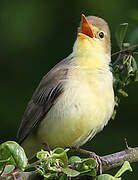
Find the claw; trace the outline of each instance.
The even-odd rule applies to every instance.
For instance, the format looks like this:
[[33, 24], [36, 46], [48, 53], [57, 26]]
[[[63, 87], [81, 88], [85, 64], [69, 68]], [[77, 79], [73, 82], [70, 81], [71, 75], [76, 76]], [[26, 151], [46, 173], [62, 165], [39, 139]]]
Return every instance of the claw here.
[[88, 151], [80, 148], [72, 147], [72, 151], [73, 150], [80, 152], [84, 154], [86, 154], [95, 159], [97, 163], [97, 169], [100, 175], [101, 173], [102, 175], [102, 165], [104, 164], [108, 165], [108, 162], [104, 159], [101, 157], [97, 155], [93, 152]]
[[102, 165], [104, 164], [108, 164], [108, 162], [101, 157], [97, 155], [93, 152], [90, 152], [90, 157], [94, 158], [96, 160], [97, 164], [97, 169], [100, 175], [101, 173], [102, 175]]

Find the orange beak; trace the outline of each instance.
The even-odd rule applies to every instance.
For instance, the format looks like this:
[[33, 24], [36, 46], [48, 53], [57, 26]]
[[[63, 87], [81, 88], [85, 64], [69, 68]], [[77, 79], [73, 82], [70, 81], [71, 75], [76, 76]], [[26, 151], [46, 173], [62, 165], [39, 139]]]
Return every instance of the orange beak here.
[[85, 16], [85, 15], [82, 14], [82, 21], [80, 34], [79, 32], [78, 35], [81, 39], [86, 39], [87, 37], [88, 36], [92, 38], [94, 37], [94, 35], [90, 26]]

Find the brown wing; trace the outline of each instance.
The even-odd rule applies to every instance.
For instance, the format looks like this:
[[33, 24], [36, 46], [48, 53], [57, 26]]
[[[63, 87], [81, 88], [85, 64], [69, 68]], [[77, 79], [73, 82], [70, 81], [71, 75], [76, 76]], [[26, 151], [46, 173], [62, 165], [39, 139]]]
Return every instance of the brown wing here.
[[72, 54], [65, 59], [59, 63], [44, 76], [36, 90], [33, 95], [31, 100], [30, 100], [24, 113], [23, 119], [20, 126], [18, 131], [17, 138], [18, 143], [22, 143], [24, 139], [28, 136], [31, 131], [44, 117], [50, 109], [52, 106], [56, 98], [64, 91], [63, 86], [64, 83], [67, 77], [68, 70], [70, 66], [70, 62], [72, 58]]

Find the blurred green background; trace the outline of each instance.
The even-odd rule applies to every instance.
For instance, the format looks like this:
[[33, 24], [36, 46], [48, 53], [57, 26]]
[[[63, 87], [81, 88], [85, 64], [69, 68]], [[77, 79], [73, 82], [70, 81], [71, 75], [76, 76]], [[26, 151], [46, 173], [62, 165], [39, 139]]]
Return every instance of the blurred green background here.
[[[76, 37], [76, 30], [81, 18], [81, 14], [90, 15], [94, 15], [102, 17], [108, 22], [111, 30], [112, 38], [112, 52], [115, 52], [118, 48], [114, 36], [117, 25], [121, 23], [128, 22], [129, 24], [129, 29], [127, 34], [129, 41], [132, 45], [138, 43], [138, 0], [129, 1], [131, 0], [99, 0], [101, 1], [93, 0], [72, 0], [68, 1], [62, 0], [58, 1], [44, 0], [0, 0], [0, 123], [0, 141], [3, 142], [7, 140], [15, 140], [17, 130], [27, 103], [31, 97], [33, 92], [41, 79], [55, 64], [72, 52], [72, 47]], [[137, 113], [138, 109], [138, 84], [130, 84], [128, 88], [129, 97], [122, 100], [115, 120], [110, 121], [101, 133], [97, 134], [91, 142], [84, 146], [102, 155], [119, 151], [125, 148], [124, 138], [127, 138], [128, 144], [133, 147], [138, 145], [137, 134], [138, 136], [138, 117]], [[138, 163], [131, 166], [134, 167], [134, 172], [126, 175], [127, 179], [138, 180]]]

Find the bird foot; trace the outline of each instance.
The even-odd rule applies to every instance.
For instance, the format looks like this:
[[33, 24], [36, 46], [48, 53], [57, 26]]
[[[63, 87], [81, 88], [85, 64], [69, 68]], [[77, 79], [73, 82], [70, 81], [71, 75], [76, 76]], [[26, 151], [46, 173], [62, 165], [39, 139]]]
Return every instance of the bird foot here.
[[103, 164], [106, 164], [107, 166], [108, 162], [107, 161], [93, 152], [90, 152], [89, 156], [95, 159], [97, 163], [97, 169], [100, 175], [101, 173], [102, 175], [102, 168]]
[[71, 149], [79, 152], [84, 154], [88, 155], [96, 160], [97, 164], [97, 169], [100, 175], [101, 173], [102, 175], [102, 165], [104, 164], [108, 164], [108, 162], [104, 159], [93, 152], [88, 151], [80, 148], [72, 147]]

